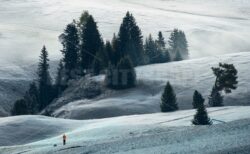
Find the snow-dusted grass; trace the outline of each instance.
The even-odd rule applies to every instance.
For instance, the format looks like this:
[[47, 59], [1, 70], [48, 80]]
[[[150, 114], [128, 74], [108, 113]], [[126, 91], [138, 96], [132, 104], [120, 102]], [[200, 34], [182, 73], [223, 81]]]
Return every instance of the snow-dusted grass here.
[[[52, 109], [54, 116], [58, 117], [76, 119], [85, 119], [100, 118], [136, 114], [155, 113], [160, 111], [160, 98], [167, 81], [170, 81], [176, 91], [177, 99], [180, 109], [188, 109], [192, 108], [192, 104], [193, 94], [195, 90], [200, 91], [206, 99], [206, 103], [207, 103], [209, 95], [215, 81], [215, 77], [210, 67], [216, 67], [220, 62], [233, 63], [238, 71], [239, 80], [238, 89], [231, 93], [233, 94], [225, 95], [224, 99], [225, 105], [250, 105], [250, 97], [249, 93], [250, 81], [249, 75], [250, 53], [246, 52], [247, 53], [238, 53], [220, 56], [216, 56], [170, 63], [150, 65], [136, 68], [138, 80], [138, 85], [136, 88], [119, 91], [115, 91], [104, 89], [102, 95], [101, 95], [93, 99], [77, 98], [71, 97], [84, 91], [79, 87], [86, 82], [81, 80], [67, 90], [62, 98], [52, 104], [48, 109]], [[99, 76], [91, 79], [102, 83], [104, 79], [104, 76]], [[53, 108], [53, 106], [57, 106], [57, 108]]]
[[[18, 153], [22, 152], [33, 153], [102, 153], [184, 153], [200, 153], [200, 150], [205, 153], [210, 152], [218, 152], [218, 150], [224, 150], [238, 148], [242, 146], [249, 146], [250, 116], [249, 107], [224, 107], [220, 108], [209, 108], [209, 114], [215, 124], [212, 126], [192, 126], [191, 121], [195, 112], [194, 110], [188, 110], [169, 113], [163, 113], [139, 115], [127, 116], [95, 120], [85, 120], [81, 121], [57, 119], [39, 116], [25, 116], [4, 118], [0, 119], [0, 134], [5, 137], [0, 139], [1, 145], [8, 145], [23, 144], [19, 146], [5, 146], [0, 148], [1, 153]], [[68, 137], [68, 144], [62, 147], [62, 135], [64, 132]], [[57, 147], [52, 146], [57, 143]]]

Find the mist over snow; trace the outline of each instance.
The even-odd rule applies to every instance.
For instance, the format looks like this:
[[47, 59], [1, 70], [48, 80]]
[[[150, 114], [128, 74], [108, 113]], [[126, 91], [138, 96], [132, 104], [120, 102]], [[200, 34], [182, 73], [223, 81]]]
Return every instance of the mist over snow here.
[[144, 37], [151, 33], [155, 36], [159, 30], [163, 31], [166, 38], [168, 37], [170, 31], [174, 28], [179, 28], [185, 31], [189, 42], [191, 58], [194, 58], [213, 55], [229, 53], [250, 51], [250, 20], [250, 2], [246, 0], [212, 0], [208, 1], [202, 0], [136, 0], [107, 0], [109, 1], [97, 0], [28, 0], [23, 1], [17, 0], [0, 0], [0, 56], [1, 62], [5, 61], [16, 62], [24, 62], [31, 59], [37, 58], [41, 48], [45, 43], [52, 59], [57, 59], [60, 54], [61, 45], [58, 40], [58, 36], [62, 33], [66, 25], [74, 19], [77, 19], [84, 10], [88, 10], [95, 18], [98, 23], [99, 29], [104, 39], [110, 39], [114, 32], [118, 32], [119, 26], [126, 11], [131, 11], [134, 15], [138, 23], [142, 30]]

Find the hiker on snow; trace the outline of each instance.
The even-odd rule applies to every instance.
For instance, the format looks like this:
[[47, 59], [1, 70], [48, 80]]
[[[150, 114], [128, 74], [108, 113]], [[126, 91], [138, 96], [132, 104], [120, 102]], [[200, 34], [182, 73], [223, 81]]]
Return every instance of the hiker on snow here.
[[63, 145], [66, 145], [66, 135], [64, 133], [63, 138]]

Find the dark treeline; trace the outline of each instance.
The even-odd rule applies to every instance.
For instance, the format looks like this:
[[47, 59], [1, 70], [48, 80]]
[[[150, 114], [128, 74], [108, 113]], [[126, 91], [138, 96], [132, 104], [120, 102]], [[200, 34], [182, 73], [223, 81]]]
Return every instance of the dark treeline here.
[[[77, 21], [75, 20], [71, 23], [67, 25], [60, 37], [60, 41], [63, 47], [61, 51], [63, 57], [59, 62], [57, 74], [53, 84], [49, 71], [49, 63], [48, 52], [45, 46], [42, 48], [38, 67], [37, 78], [30, 86], [24, 97], [20, 100], [16, 101], [12, 110], [12, 115], [33, 114], [41, 113], [55, 98], [58, 98], [67, 87], [70, 80], [74, 80], [87, 75], [95, 76], [105, 72], [106, 76], [104, 82], [107, 88], [118, 90], [122, 89], [131, 88], [136, 86], [136, 72], [134, 67], [142, 65], [171, 62], [172, 61], [180, 61], [189, 58], [188, 43], [184, 32], [175, 28], [171, 34], [167, 42], [160, 31], [156, 40], [150, 34], [144, 41], [141, 30], [137, 24], [135, 18], [131, 13], [127, 12], [120, 26], [119, 32], [113, 35], [112, 41], [104, 41], [98, 29], [97, 23], [92, 16], [88, 12], [84, 12]], [[216, 81], [211, 94], [210, 101], [210, 106], [222, 106], [223, 102], [222, 91], [229, 93], [236, 88], [237, 82], [237, 72], [233, 65], [225, 64], [220, 64], [219, 68], [212, 68], [216, 77]], [[163, 93], [161, 107], [162, 112], [178, 111], [178, 105], [176, 95], [173, 88], [169, 82], [168, 82]], [[197, 110], [197, 116], [192, 123], [197, 124], [203, 120], [203, 123], [210, 122], [208, 117], [200, 120], [199, 115], [204, 116], [206, 112], [203, 98], [197, 90], [194, 95], [193, 105]]]
[[165, 41], [163, 34], [159, 32], [158, 37], [155, 41], [151, 35], [148, 36], [144, 42], [141, 30], [137, 24], [135, 18], [131, 13], [127, 12], [120, 26], [119, 32], [113, 35], [112, 41], [104, 41], [98, 29], [97, 23], [92, 15], [85, 11], [76, 22], [76, 20], [67, 25], [64, 31], [60, 36], [60, 41], [63, 47], [61, 52], [62, 52], [63, 57], [60, 61], [56, 78], [54, 84], [53, 83], [49, 73], [49, 64], [48, 53], [45, 46], [42, 48], [38, 70], [38, 77], [30, 86], [24, 97], [16, 102], [11, 113], [14, 115], [25, 114], [33, 114], [38, 113], [43, 110], [67, 88], [68, 82], [69, 80], [76, 79], [87, 74], [98, 75], [106, 70], [105, 84], [108, 88], [117, 89], [122, 89], [134, 87], [136, 86], [136, 73], [134, 67], [141, 65], [160, 63], [183, 60], [188, 58], [188, 44], [184, 32], [176, 29], [170, 35], [169, 41]]

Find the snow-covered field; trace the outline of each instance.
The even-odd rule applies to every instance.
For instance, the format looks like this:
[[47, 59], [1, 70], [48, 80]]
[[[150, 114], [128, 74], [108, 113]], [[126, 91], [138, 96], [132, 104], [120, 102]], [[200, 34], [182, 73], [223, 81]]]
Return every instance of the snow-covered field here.
[[57, 57], [60, 53], [60, 44], [58, 41], [58, 37], [62, 32], [66, 25], [74, 19], [77, 19], [84, 10], [88, 10], [95, 17], [98, 22], [99, 27], [104, 39], [110, 39], [113, 35], [113, 33], [118, 31], [119, 26], [126, 11], [131, 11], [135, 16], [143, 32], [145, 37], [150, 33], [156, 35], [159, 30], [163, 31], [166, 37], [173, 28], [179, 28], [186, 31], [190, 47], [191, 57], [197, 57], [236, 52], [241, 52], [250, 51], [250, 42], [249, 38], [250, 24], [250, 2], [247, 0], [190, 0], [110, 0], [106, 1], [100, 0], [29, 0], [22, 1], [18, 0], [0, 0], [0, 45], [1, 57], [7, 57], [6, 60], [27, 60], [27, 58], [33, 58], [38, 55], [42, 45], [46, 44], [53, 57]]
[[[193, 94], [195, 90], [200, 91], [206, 99], [206, 104], [215, 80], [215, 77], [212, 72], [211, 67], [218, 66], [219, 62], [233, 63], [238, 71], [239, 80], [238, 89], [232, 92], [233, 93], [225, 96], [225, 105], [250, 105], [250, 97], [249, 93], [250, 81], [249, 75], [250, 57], [250, 52], [245, 53], [239, 53], [220, 56], [215, 56], [192, 60], [188, 60], [180, 62], [175, 62], [163, 64], [159, 64], [144, 66], [136, 68], [138, 80], [138, 85], [136, 88], [119, 91], [114, 91], [103, 88], [101, 95], [93, 99], [85, 99], [84, 95], [83, 85], [87, 82], [84, 80], [79, 80], [68, 89], [61, 98], [48, 107], [48, 109], [53, 111], [53, 116], [62, 118], [81, 119], [101, 118], [125, 115], [152, 113], [160, 112], [160, 98], [167, 81], [171, 82], [177, 94], [177, 99], [180, 109], [188, 109], [192, 108], [192, 104]], [[104, 76], [99, 76], [91, 79], [101, 82], [104, 80]]]
[[[234, 152], [247, 153], [250, 147], [250, 118], [250, 107], [236, 107], [209, 108], [209, 114], [214, 123], [212, 126], [195, 126], [191, 125], [191, 121], [195, 112], [194, 110], [179, 111], [171, 113], [164, 113], [137, 115], [95, 120], [85, 120], [81, 121], [71, 120], [57, 119], [39, 116], [25, 116], [0, 118], [0, 133], [2, 137], [0, 139], [0, 154], [19, 153], [33, 153], [35, 154], [44, 153], [76, 154], [83, 153], [166, 153], [219, 153]], [[68, 144], [62, 147], [62, 136], [65, 132], [68, 138]], [[56, 143], [57, 147], [53, 147]]]

